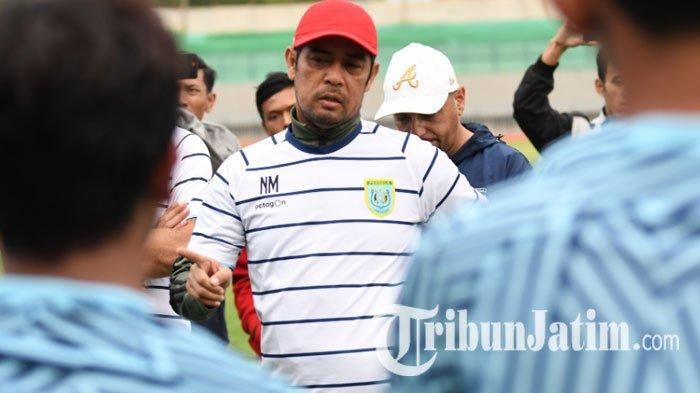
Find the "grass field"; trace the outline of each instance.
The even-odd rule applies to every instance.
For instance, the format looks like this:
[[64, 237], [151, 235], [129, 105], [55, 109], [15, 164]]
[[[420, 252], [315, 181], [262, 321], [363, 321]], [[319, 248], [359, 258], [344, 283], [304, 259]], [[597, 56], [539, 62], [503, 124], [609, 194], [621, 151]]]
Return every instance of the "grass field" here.
[[230, 343], [230, 347], [234, 350], [247, 356], [253, 357], [255, 355], [248, 342], [248, 335], [242, 330], [240, 321], [235, 308], [232, 290], [228, 289], [226, 294], [225, 313]]

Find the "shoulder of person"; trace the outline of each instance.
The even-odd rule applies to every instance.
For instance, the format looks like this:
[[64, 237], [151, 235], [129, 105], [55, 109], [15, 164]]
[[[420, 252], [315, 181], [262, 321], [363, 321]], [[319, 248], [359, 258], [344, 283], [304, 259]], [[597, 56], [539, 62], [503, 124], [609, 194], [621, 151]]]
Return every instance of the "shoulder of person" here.
[[397, 130], [368, 121], [363, 121], [363, 133], [369, 130], [381, 140], [385, 141], [386, 146], [395, 152], [403, 155], [408, 159], [428, 157], [432, 157], [435, 153], [436, 148], [429, 143], [422, 140], [414, 134]]
[[238, 141], [238, 139], [234, 132], [229, 129], [225, 126], [221, 124], [213, 122], [207, 121], [201, 121], [208, 133], [220, 135], [224, 138]]
[[499, 142], [489, 147], [494, 149], [498, 149], [499, 153], [505, 156], [512, 157], [510, 156], [517, 157], [523, 156], [521, 157], [526, 160], [528, 159], [525, 156], [521, 151], [514, 147], [508, 144], [506, 141], [502, 140], [500, 134], [497, 138]]
[[248, 167], [257, 167], [267, 165], [268, 161], [279, 156], [273, 152], [285, 143], [285, 132], [282, 132], [268, 137], [238, 150], [227, 158], [224, 161], [217, 172], [235, 176], [242, 175]]
[[206, 152], [208, 151], [204, 142], [200, 136], [183, 128], [176, 127], [173, 136], [173, 142], [178, 153], [186, 153], [188, 154], [193, 153]]

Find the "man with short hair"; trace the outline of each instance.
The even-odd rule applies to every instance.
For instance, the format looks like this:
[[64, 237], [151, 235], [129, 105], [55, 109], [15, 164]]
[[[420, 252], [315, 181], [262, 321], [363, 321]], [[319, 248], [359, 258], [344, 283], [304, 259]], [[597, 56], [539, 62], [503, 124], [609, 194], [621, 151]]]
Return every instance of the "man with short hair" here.
[[624, 114], [627, 110], [624, 78], [615, 64], [610, 61], [603, 50], [599, 49], [596, 59], [597, 73], [598, 78], [594, 81], [597, 94], [604, 98], [605, 104], [599, 116], [592, 120], [580, 112], [567, 112], [561, 113], [551, 107], [548, 96], [554, 90], [554, 73], [561, 57], [568, 49], [584, 45], [593, 45], [569, 24], [565, 23], [556, 33], [538, 60], [526, 72], [515, 94], [513, 104], [515, 119], [525, 134], [537, 150], [541, 151], [553, 142], [567, 135], [577, 136], [599, 128], [608, 117]]
[[210, 112], [215, 105], [217, 96], [213, 90], [216, 79], [216, 72], [210, 67], [197, 54], [189, 54], [197, 71], [197, 77], [178, 80], [180, 90], [179, 97], [181, 109], [178, 120], [178, 126], [190, 131], [200, 137], [206, 145], [211, 159], [213, 169], [215, 172], [224, 160], [240, 149], [240, 144], [235, 134], [222, 125], [203, 120], [205, 114]]
[[296, 102], [296, 98], [294, 92], [294, 83], [285, 72], [273, 72], [268, 74], [263, 82], [256, 88], [256, 107], [262, 121], [263, 128], [268, 135], [272, 135], [285, 130], [291, 122], [291, 110]]
[[484, 193], [489, 186], [520, 174], [530, 169], [530, 165], [524, 155], [495, 137], [485, 125], [477, 123], [461, 123], [461, 117], [466, 105], [466, 90], [457, 80], [452, 64], [443, 53], [431, 47], [416, 43], [412, 43], [393, 54], [384, 81], [384, 101], [378, 110], [375, 120], [392, 114], [397, 129], [406, 132], [410, 132], [431, 143], [446, 153], [473, 187]]
[[6, 0], [0, 4], [0, 122], [0, 166], [3, 172], [3, 190], [0, 194], [0, 245], [6, 274], [0, 280], [0, 388], [3, 392], [94, 391], [131, 392], [230, 392], [232, 379], [237, 390], [279, 392], [285, 390], [255, 366], [228, 353], [209, 335], [199, 331], [187, 332], [161, 324], [150, 317], [150, 305], [140, 290], [145, 271], [142, 261], [144, 240], [151, 228], [157, 202], [170, 194], [168, 178], [175, 159], [173, 139], [177, 107], [175, 66], [176, 44], [155, 13], [140, 0]]
[[216, 102], [217, 95], [213, 90], [216, 78], [216, 72], [206, 64], [202, 58], [195, 54], [190, 54], [198, 75], [194, 78], [182, 79], [178, 81], [180, 91], [179, 98], [181, 107], [187, 110], [199, 119], [202, 119], [206, 113], [210, 113]]
[[343, 0], [326, 0], [310, 5], [296, 28], [293, 45], [285, 51], [289, 77], [293, 80], [297, 104], [292, 112], [292, 122], [287, 130], [241, 150], [225, 162], [209, 184], [191, 242], [172, 274], [171, 303], [183, 315], [196, 319], [220, 304], [239, 251], [246, 245], [255, 306], [262, 323], [262, 363], [276, 374], [287, 375], [295, 386], [325, 391], [353, 388], [371, 392], [386, 387], [387, 377], [375, 354], [377, 334], [387, 317], [382, 308], [397, 301], [419, 227], [437, 212], [482, 199], [443, 152], [412, 135], [392, 130], [359, 118], [364, 95], [378, 73], [376, 28], [370, 16], [359, 5]]
[[[395, 392], [454, 392], [696, 392], [700, 383], [700, 315], [697, 311], [700, 277], [700, 89], [700, 2], [681, 0], [648, 1], [628, 0], [555, 0], [564, 15], [584, 32], [597, 35], [626, 80], [628, 117], [607, 122], [599, 133], [557, 143], [548, 149], [537, 169], [491, 195], [489, 206], [457, 213], [426, 231], [407, 279], [403, 305], [430, 311], [439, 306], [439, 317], [419, 321], [439, 325], [453, 317], [456, 351], [445, 351], [446, 341], [439, 337], [434, 343], [439, 352], [424, 353], [421, 364], [435, 356], [434, 364], [421, 376], [396, 379]], [[664, 337], [663, 351], [652, 341]]]

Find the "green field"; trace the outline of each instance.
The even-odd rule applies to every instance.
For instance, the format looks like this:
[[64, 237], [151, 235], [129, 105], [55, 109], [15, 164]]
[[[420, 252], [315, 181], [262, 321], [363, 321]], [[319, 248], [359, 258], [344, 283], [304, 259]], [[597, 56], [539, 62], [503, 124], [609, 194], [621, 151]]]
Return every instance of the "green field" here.
[[228, 290], [226, 295], [225, 310], [225, 314], [227, 323], [228, 333], [230, 341], [230, 347], [235, 350], [248, 356], [255, 356], [255, 354], [250, 347], [248, 341], [248, 335], [242, 330], [240, 321], [237, 314], [234, 303], [233, 295], [231, 290]]

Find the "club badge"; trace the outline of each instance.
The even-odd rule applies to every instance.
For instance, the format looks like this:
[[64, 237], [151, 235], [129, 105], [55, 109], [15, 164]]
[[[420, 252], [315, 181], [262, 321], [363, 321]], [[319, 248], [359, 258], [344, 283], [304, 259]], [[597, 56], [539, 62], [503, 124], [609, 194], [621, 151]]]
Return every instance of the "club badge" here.
[[391, 179], [367, 179], [364, 181], [365, 201], [366, 205], [372, 214], [381, 218], [387, 216], [392, 212], [395, 205], [396, 194], [395, 192], [394, 181]]

